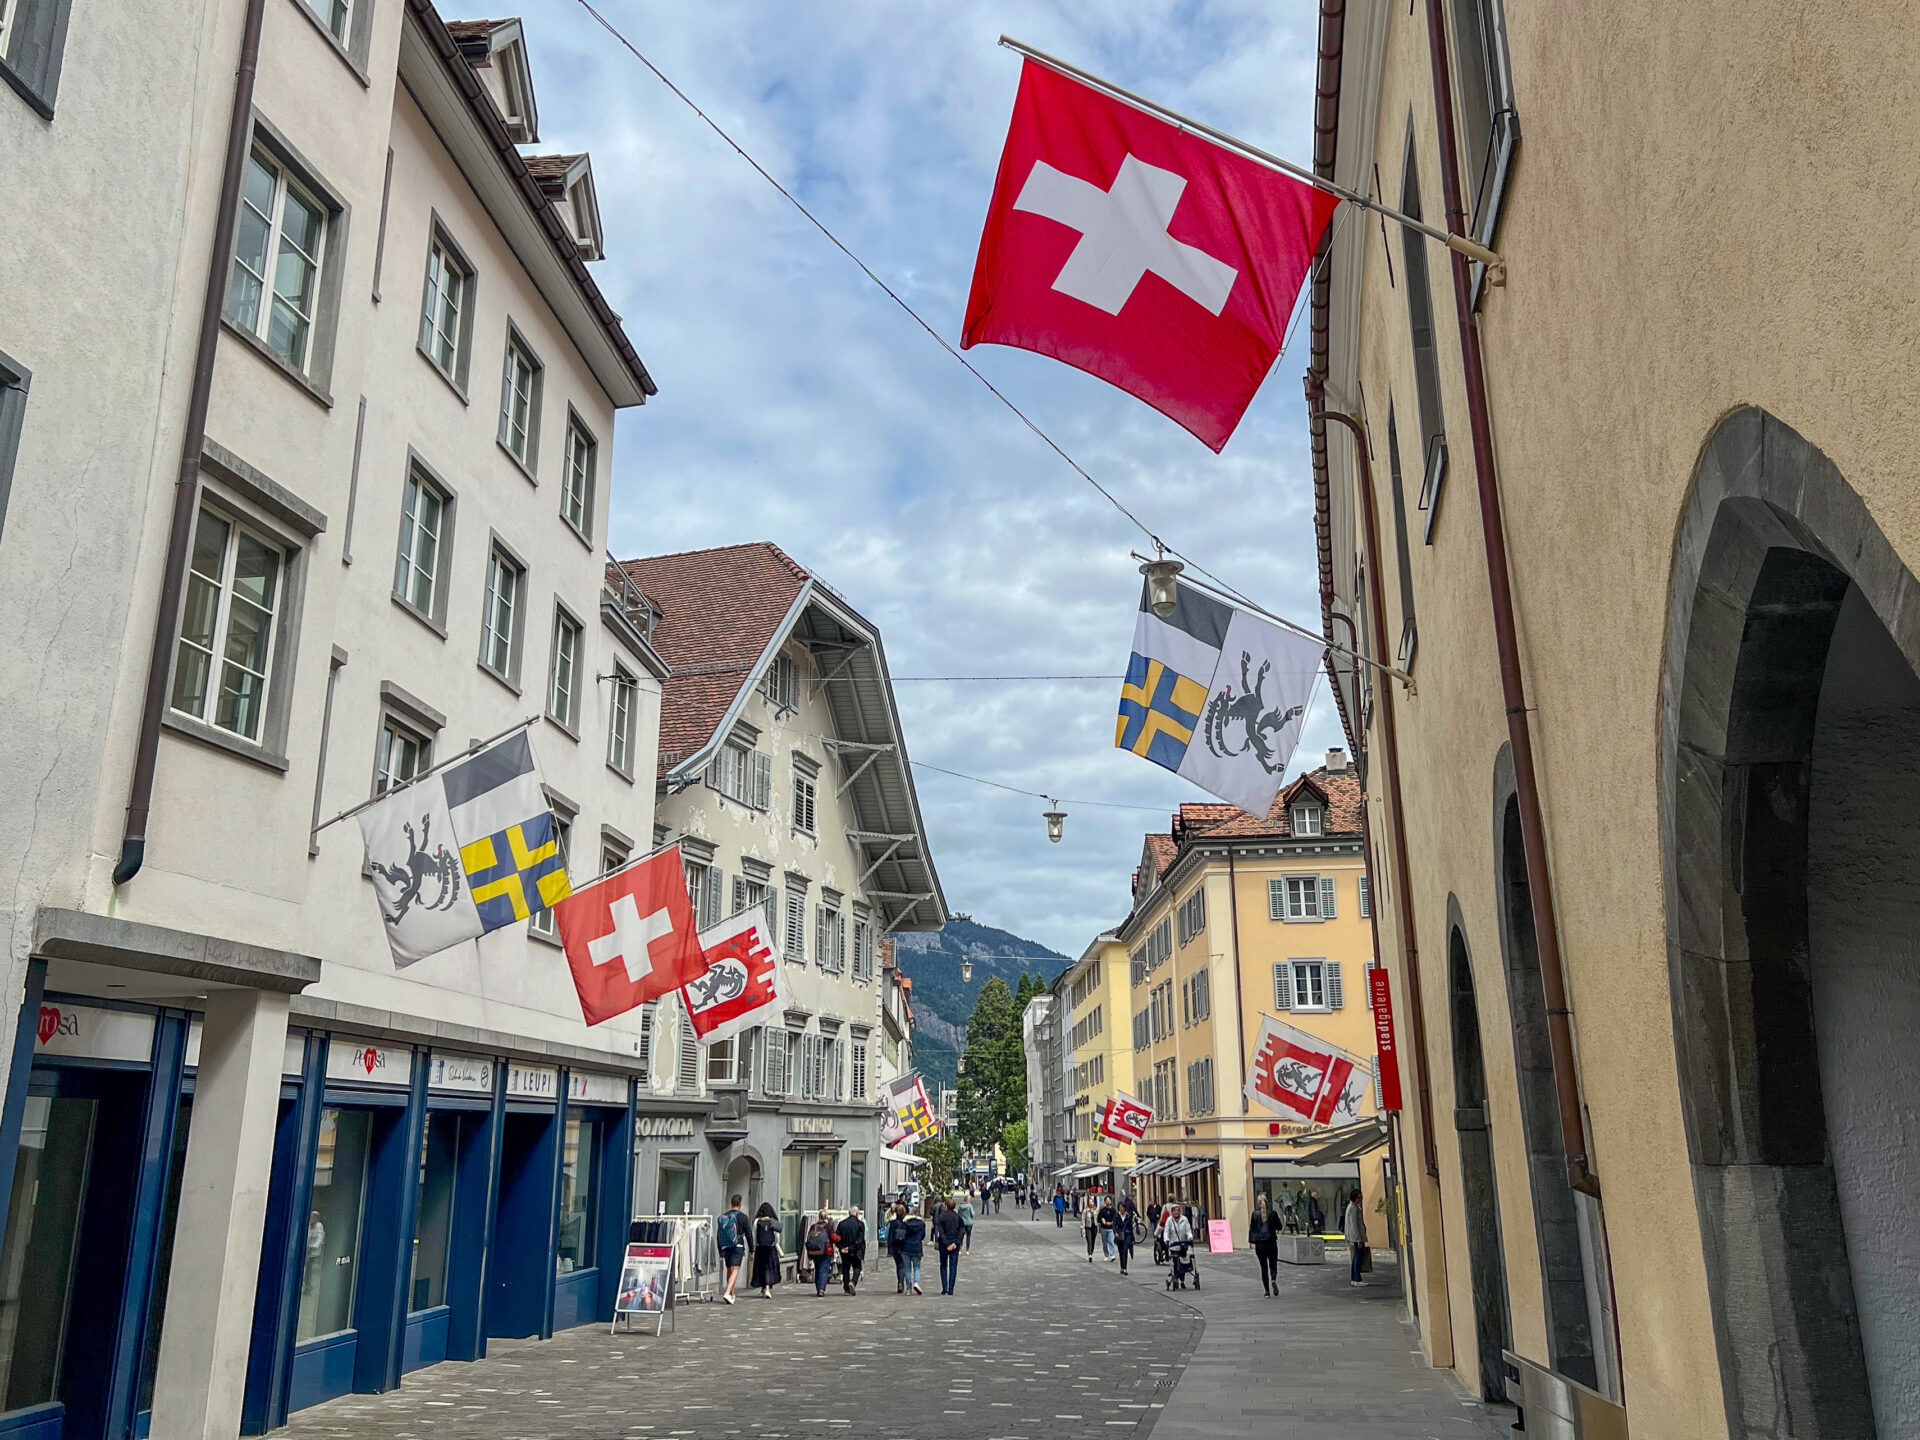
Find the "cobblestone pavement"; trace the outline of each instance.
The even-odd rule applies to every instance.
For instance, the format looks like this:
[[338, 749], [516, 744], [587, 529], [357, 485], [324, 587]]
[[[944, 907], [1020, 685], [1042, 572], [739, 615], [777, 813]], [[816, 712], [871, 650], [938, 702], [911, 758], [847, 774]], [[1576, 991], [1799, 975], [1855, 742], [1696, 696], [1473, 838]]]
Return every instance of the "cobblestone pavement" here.
[[[1512, 1440], [1513, 1408], [1487, 1405], [1468, 1395], [1452, 1376], [1429, 1367], [1403, 1314], [1400, 1284], [1387, 1255], [1365, 1287], [1350, 1288], [1344, 1252], [1318, 1267], [1280, 1266], [1280, 1295], [1268, 1299], [1260, 1289], [1257, 1262], [1248, 1250], [1197, 1258], [1202, 1288], [1169, 1295], [1164, 1288], [1166, 1270], [1151, 1264], [1150, 1246], [1139, 1252], [1123, 1290], [1140, 1289], [1205, 1316], [1205, 1331], [1154, 1426], [1154, 1440], [1216, 1440], [1255, 1436], [1298, 1440]], [[1112, 1289], [1119, 1281], [1116, 1264], [1097, 1259], [1089, 1267], [1080, 1235], [1044, 1222], [1034, 1228], [1076, 1258], [1088, 1289]]]
[[1009, 1213], [977, 1225], [973, 1251], [962, 1256], [956, 1296], [941, 1297], [930, 1247], [921, 1297], [895, 1295], [892, 1265], [882, 1256], [858, 1295], [814, 1298], [811, 1286], [779, 1286], [771, 1302], [746, 1293], [735, 1307], [699, 1303], [677, 1311], [677, 1333], [609, 1336], [603, 1325], [572, 1329], [547, 1342], [493, 1342], [487, 1360], [444, 1364], [415, 1373], [386, 1396], [347, 1396], [297, 1413], [284, 1433], [299, 1440], [346, 1436], [358, 1440], [535, 1440], [539, 1437], [748, 1437], [757, 1440], [857, 1437], [861, 1440], [1065, 1440], [1150, 1434], [1201, 1335], [1202, 1319], [1161, 1291], [1089, 1273], [1084, 1257]]

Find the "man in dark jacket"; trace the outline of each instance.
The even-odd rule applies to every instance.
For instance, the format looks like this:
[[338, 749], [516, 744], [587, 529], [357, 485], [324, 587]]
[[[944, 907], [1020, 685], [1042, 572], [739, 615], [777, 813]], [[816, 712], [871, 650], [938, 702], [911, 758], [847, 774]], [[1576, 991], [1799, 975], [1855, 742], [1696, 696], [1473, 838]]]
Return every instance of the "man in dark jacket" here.
[[858, 1206], [854, 1206], [835, 1228], [835, 1244], [840, 1253], [843, 1290], [848, 1295], [855, 1295], [863, 1266], [866, 1244], [866, 1229]]
[[952, 1199], [948, 1197], [934, 1217], [933, 1228], [940, 1261], [941, 1291], [942, 1295], [953, 1295], [957, 1277], [959, 1253], [965, 1230], [964, 1222]]
[[1134, 1247], [1134, 1227], [1137, 1216], [1135, 1203], [1130, 1196], [1121, 1198], [1116, 1208], [1118, 1218], [1113, 1234], [1121, 1275], [1126, 1275]]

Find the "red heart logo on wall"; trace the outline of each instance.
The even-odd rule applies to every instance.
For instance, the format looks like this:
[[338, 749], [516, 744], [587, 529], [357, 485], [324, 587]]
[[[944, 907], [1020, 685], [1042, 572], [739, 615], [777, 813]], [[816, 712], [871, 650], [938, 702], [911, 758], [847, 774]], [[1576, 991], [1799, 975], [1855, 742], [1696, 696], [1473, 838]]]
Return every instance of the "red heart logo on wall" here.
[[58, 1008], [49, 1006], [40, 1006], [37, 1024], [38, 1038], [41, 1044], [47, 1043], [58, 1030], [62, 1017]]
[[361, 1057], [361, 1062], [369, 1075], [375, 1070], [378, 1053], [375, 1048], [368, 1047]]

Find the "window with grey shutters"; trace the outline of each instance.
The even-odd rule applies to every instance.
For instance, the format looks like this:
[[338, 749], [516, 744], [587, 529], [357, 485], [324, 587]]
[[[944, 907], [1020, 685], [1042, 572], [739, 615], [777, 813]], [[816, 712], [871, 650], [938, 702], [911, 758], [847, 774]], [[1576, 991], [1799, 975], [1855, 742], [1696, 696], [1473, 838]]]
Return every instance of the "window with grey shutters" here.
[[788, 1063], [791, 1046], [792, 1033], [782, 1027], [765, 1028], [763, 1046], [763, 1088], [766, 1095], [775, 1097], [784, 1096], [788, 1089]]
[[678, 1034], [676, 1088], [681, 1094], [695, 1094], [699, 1088], [699, 1045], [690, 1017], [683, 1010], [679, 1017]]
[[1286, 881], [1279, 878], [1271, 878], [1268, 882], [1269, 909], [1270, 919], [1283, 921], [1286, 917]]
[[870, 921], [857, 915], [853, 922], [853, 978], [857, 981], [866, 981], [872, 979], [872, 927]]
[[816, 833], [816, 812], [817, 792], [814, 780], [795, 773], [793, 788], [793, 828], [809, 835]]
[[1344, 1004], [1341, 971], [1341, 962], [1329, 960], [1324, 965], [1327, 1005], [1329, 1009], [1342, 1009]]
[[804, 889], [790, 886], [786, 894], [785, 917], [785, 935], [784, 958], [789, 962], [803, 965], [806, 961], [805, 944], [806, 926], [805, 922], [806, 896]]
[[1358, 877], [1358, 915], [1363, 918], [1369, 918], [1372, 913], [1371, 905], [1370, 876], [1363, 874]]
[[1331, 876], [1321, 876], [1319, 880], [1319, 911], [1321, 920], [1336, 918], [1336, 879]]
[[1289, 1012], [1292, 1008], [1292, 989], [1291, 966], [1290, 962], [1274, 962], [1272, 970], [1275, 1009]]
[[868, 1091], [868, 1050], [869, 1042], [866, 1036], [857, 1034], [851, 1039], [851, 1069], [850, 1098], [855, 1101], [866, 1100]]

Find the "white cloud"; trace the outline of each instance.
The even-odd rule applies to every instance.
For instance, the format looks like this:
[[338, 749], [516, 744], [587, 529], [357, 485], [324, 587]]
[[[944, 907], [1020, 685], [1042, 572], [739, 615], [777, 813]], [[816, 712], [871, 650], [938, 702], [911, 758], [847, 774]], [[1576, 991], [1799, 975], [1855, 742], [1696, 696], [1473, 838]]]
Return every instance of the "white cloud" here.
[[[654, 402], [622, 417], [615, 444], [612, 548], [621, 556], [768, 538], [820, 573], [881, 628], [898, 674], [1117, 672], [1124, 667], [1140, 580], [1127, 553], [1142, 537], [979, 386], [577, 6], [557, 2], [527, 16], [546, 150], [591, 150], [611, 257], [594, 269], [662, 390]], [[605, 0], [607, 16], [951, 340], [955, 340], [1020, 62], [993, 42], [1007, 31], [1299, 161], [1310, 150], [1314, 8], [1166, 0], [1128, 5], [838, 3], [828, 6]], [[921, 771], [917, 782], [950, 905], [1072, 954], [1123, 913], [1142, 834], [1197, 791], [1111, 745], [1117, 683], [1045, 685], [900, 685], [899, 704], [915, 758], [1065, 797], [1159, 805], [1163, 814], [1071, 807], [1065, 843], [1048, 845], [1035, 801]], [[1298, 333], [1224, 455], [1216, 457], [1168, 421], [1100, 382], [1032, 354], [984, 346], [968, 356], [1164, 538], [1270, 607], [1313, 625], [1318, 617], [1308, 458], [1299, 385], [1306, 343]], [[1339, 742], [1337, 717], [1322, 687], [1301, 758]]]

